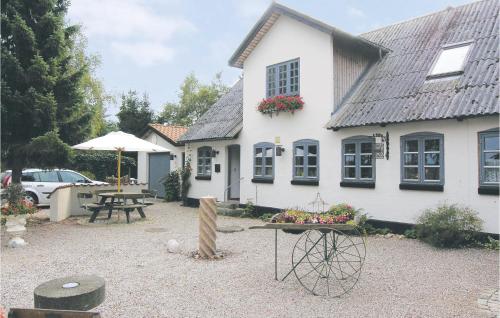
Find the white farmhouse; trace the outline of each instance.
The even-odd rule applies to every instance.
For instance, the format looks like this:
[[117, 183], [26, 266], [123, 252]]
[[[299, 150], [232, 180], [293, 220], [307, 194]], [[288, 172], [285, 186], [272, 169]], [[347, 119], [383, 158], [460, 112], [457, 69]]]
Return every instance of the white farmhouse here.
[[[319, 194], [329, 204], [345, 202], [362, 209], [375, 219], [390, 222], [413, 223], [423, 210], [443, 202], [467, 205], [478, 211], [485, 224], [485, 232], [499, 233], [499, 183], [500, 179], [498, 77], [498, 1], [487, 0], [445, 10], [355, 36], [276, 3], [272, 4], [246, 37], [230, 59], [229, 64], [243, 70], [243, 78], [205, 114], [180, 140], [186, 143], [186, 154], [193, 167], [192, 185], [189, 195], [193, 203], [202, 196], [211, 195], [222, 201], [232, 199], [244, 204], [250, 201], [260, 208], [276, 209], [299, 206], [305, 207]], [[297, 95], [304, 101], [303, 108], [297, 107]]]

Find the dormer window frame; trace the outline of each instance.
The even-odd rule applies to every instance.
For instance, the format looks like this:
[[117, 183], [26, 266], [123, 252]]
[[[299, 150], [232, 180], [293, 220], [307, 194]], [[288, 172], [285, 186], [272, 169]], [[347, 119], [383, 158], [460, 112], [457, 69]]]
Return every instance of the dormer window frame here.
[[[460, 75], [464, 73], [465, 66], [468, 61], [474, 46], [474, 40], [469, 40], [467, 41], [457, 42], [443, 45], [440, 49], [434, 60], [426, 77], [426, 80], [437, 79], [451, 77]], [[432, 74], [433, 71], [441, 56], [444, 51], [462, 47], [468, 46], [468, 50], [459, 69], [460, 70], [455, 70], [443, 73]]]
[[[267, 66], [266, 69], [265, 94], [266, 98], [269, 98], [282, 95], [285, 96], [296, 96], [300, 95], [300, 58], [298, 57], [286, 61]], [[280, 75], [285, 74], [285, 79]], [[291, 83], [292, 79], [295, 80], [293, 84]], [[280, 91], [284, 88], [285, 92]], [[274, 94], [270, 92], [274, 90]], [[294, 74], [291, 74], [293, 70]]]

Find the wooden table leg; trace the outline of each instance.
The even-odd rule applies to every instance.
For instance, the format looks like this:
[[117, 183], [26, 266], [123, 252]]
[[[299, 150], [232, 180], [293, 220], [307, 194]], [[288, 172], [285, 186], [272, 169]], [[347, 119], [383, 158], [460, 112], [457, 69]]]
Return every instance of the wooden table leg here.
[[112, 197], [111, 200], [110, 206], [108, 212], [108, 219], [110, 219], [112, 215], [112, 211], [114, 202], [114, 197]]
[[[139, 213], [141, 217], [142, 218], [146, 218], [146, 216], [144, 212], [142, 206], [141, 208], [137, 208], [137, 210]], [[134, 198], [135, 199], [132, 199], [134, 204], [139, 204], [138, 199]]]
[[126, 215], [127, 223], [130, 223], [130, 209], [126, 209], [124, 210]]
[[90, 218], [89, 222], [92, 223], [94, 222], [100, 211], [100, 209], [93, 209], [93, 213]]

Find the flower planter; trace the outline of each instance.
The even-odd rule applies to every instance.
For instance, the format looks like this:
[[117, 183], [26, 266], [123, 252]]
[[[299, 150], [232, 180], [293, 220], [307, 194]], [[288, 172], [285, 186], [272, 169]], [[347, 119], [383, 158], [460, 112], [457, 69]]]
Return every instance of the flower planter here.
[[295, 111], [303, 109], [304, 101], [303, 103], [302, 97], [298, 96], [286, 96], [280, 95], [261, 100], [258, 106], [257, 110], [263, 114], [267, 114], [272, 117], [272, 113], [278, 114], [281, 112], [288, 112], [294, 114]]
[[7, 216], [6, 223], [6, 231], [9, 237], [8, 246], [12, 248], [21, 247], [27, 245], [26, 241], [22, 237], [26, 231], [26, 217], [23, 215], [19, 215], [15, 216]]

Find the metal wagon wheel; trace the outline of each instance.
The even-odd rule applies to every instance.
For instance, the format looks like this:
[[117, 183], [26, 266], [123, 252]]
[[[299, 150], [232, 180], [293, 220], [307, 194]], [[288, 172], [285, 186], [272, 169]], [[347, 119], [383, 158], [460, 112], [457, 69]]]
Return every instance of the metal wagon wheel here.
[[326, 230], [309, 230], [302, 234], [295, 245], [292, 255], [292, 263], [294, 274], [303, 287], [315, 295], [335, 297], [339, 297], [348, 292], [355, 286], [359, 278], [365, 258], [366, 252], [364, 239], [357, 230], [352, 230], [348, 232], [344, 232], [331, 229]]

